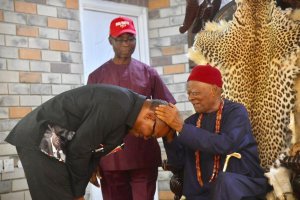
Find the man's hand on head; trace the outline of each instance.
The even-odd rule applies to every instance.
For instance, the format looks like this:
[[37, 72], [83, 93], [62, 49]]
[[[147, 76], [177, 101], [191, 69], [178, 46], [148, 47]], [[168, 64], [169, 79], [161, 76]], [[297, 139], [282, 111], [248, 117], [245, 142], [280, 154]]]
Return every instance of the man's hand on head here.
[[175, 105], [171, 103], [167, 104], [169, 105], [160, 105], [157, 107], [156, 108], [155, 113], [158, 118], [163, 121], [170, 126], [170, 127], [178, 132], [180, 132], [182, 129], [183, 125], [183, 121], [178, 109], [177, 109]]

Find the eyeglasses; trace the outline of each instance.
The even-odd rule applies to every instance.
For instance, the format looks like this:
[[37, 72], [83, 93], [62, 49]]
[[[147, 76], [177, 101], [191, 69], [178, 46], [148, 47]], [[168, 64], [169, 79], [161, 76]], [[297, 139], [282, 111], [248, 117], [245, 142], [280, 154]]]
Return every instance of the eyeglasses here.
[[188, 96], [190, 96], [195, 97], [200, 95], [202, 93], [200, 92], [194, 91], [196, 92], [187, 92]]
[[155, 137], [154, 133], [155, 135], [155, 131], [157, 119], [155, 119], [153, 126], [151, 135], [149, 136], [151, 137]]
[[116, 43], [116, 44], [120, 45], [124, 43], [134, 44], [136, 42], [136, 38], [134, 37], [132, 37], [127, 39], [123, 39], [113, 38], [112, 36], [112, 38]]

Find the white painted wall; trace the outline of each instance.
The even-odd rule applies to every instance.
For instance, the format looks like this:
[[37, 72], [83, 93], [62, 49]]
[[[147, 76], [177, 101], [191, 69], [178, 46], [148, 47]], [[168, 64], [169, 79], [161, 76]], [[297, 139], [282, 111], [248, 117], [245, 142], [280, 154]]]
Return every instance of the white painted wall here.
[[121, 15], [129, 17], [133, 20], [137, 31], [137, 42], [136, 49], [133, 55], [133, 57], [145, 63], [149, 64], [149, 54], [148, 31], [147, 8], [135, 6], [107, 1], [91, 0], [80, 0], [80, 12], [82, 37], [83, 53], [84, 76], [86, 84], [88, 74], [105, 62], [113, 57], [114, 53], [112, 48], [108, 41], [109, 33], [109, 26], [112, 19]]

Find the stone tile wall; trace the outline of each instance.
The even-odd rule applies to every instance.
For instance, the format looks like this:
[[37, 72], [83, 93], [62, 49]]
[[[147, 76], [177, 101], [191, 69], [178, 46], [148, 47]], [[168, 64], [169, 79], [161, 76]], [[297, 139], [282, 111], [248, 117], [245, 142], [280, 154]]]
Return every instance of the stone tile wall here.
[[62, 92], [79, 86], [83, 84], [83, 72], [79, 14], [78, 0], [25, 0], [21, 1], [7, 0], [0, 0], [0, 167], [0, 171], [10, 169], [3, 167], [5, 161], [13, 160], [14, 170], [9, 172], [5, 171], [0, 173], [0, 200], [27, 200], [31, 199], [23, 170], [18, 167], [18, 158], [14, 147], [4, 142], [4, 139], [12, 128], [20, 119], [42, 103], [54, 96]]
[[[14, 147], [4, 142], [4, 139], [15, 124], [24, 116], [45, 101], [62, 92], [79, 86], [83, 84], [83, 69], [78, 0], [0, 0], [0, 171], [5, 160], [13, 159], [14, 172], [0, 172], [0, 200], [26, 200], [31, 199], [23, 170], [18, 167], [18, 158]], [[193, 110], [187, 100], [185, 84], [189, 71], [188, 60], [186, 56], [187, 50], [187, 34], [180, 34], [178, 29], [184, 18], [186, 1], [182, 0], [111, 0], [116, 2], [148, 7], [150, 56], [151, 64], [159, 73], [177, 100], [177, 105], [184, 115], [188, 116]], [[169, 181], [171, 174], [160, 169], [159, 176], [159, 196], [160, 200], [174, 199], [169, 189]], [[163, 146], [160, 139], [163, 157], [166, 158]]]

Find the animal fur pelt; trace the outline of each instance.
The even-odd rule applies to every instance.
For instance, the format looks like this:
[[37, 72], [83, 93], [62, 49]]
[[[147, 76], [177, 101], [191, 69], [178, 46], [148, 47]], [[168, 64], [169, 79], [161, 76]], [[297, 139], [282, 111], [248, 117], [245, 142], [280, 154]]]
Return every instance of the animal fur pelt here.
[[294, 196], [292, 194], [293, 192], [292, 187], [290, 183], [291, 173], [291, 171], [283, 167], [278, 167], [280, 168], [270, 168], [270, 170], [269, 172], [265, 174], [269, 181], [269, 183], [274, 189], [272, 192], [267, 195], [267, 199], [270, 200], [285, 200], [288, 198], [291, 200], [295, 200]]
[[204, 64], [209, 63], [218, 67], [222, 72], [224, 84], [223, 88], [225, 97], [242, 103], [247, 107], [251, 121], [254, 135], [258, 143], [261, 161], [262, 166], [268, 171], [273, 165], [281, 153], [289, 147], [291, 139], [291, 130], [289, 129], [290, 115], [294, 108], [296, 95], [294, 89], [294, 82], [300, 69], [296, 64], [297, 56], [300, 51], [300, 22], [295, 20], [291, 19], [291, 10], [282, 10], [276, 6], [274, 0], [236, 0], [237, 8], [232, 21], [228, 22], [214, 23], [207, 23], [205, 29], [197, 34], [193, 46], [189, 51], [189, 58], [198, 64]]

